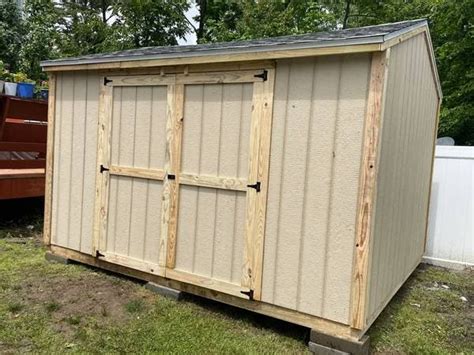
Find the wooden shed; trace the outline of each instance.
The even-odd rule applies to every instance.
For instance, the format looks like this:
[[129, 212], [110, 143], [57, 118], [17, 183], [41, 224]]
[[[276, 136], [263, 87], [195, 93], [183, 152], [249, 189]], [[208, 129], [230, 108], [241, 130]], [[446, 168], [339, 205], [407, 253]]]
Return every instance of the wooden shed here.
[[42, 62], [44, 70], [50, 74], [50, 87], [46, 199], [44, 240], [52, 254], [129, 275], [299, 324], [334, 336], [359, 340], [418, 264], [424, 254], [434, 146], [441, 93], [430, 37], [425, 19], [338, 31], [229, 43], [147, 48]]

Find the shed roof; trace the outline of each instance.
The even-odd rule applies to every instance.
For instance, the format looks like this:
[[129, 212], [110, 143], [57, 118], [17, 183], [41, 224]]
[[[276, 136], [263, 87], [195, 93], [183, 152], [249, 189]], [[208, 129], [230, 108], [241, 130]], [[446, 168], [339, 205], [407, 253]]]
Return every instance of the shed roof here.
[[181, 59], [191, 57], [205, 57], [228, 54], [246, 54], [273, 51], [284, 51], [302, 49], [370, 45], [374, 44], [378, 45], [428, 24], [425, 19], [419, 19], [394, 23], [331, 31], [308, 34], [284, 36], [264, 39], [205, 44], [173, 46], [148, 47], [108, 53], [96, 54], [53, 60], [44, 61], [40, 64], [45, 68], [65, 66], [130, 61], [169, 59]]

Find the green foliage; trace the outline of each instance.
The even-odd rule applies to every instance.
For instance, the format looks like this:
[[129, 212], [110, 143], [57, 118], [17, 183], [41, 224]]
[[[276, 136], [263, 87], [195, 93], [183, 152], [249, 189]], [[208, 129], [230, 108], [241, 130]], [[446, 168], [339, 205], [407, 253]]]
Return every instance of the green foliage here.
[[[441, 114], [439, 136], [453, 136], [457, 144], [474, 145], [474, 101], [473, 36], [474, 0], [232, 0], [228, 1], [216, 0], [70, 0], [62, 1], [40, 0], [26, 0], [23, 17], [18, 10], [15, 0], [0, 0], [0, 59], [9, 71], [0, 71], [1, 78], [8, 78], [9, 72], [21, 71], [27, 73], [30, 78], [40, 81], [46, 78], [39, 65], [42, 60], [120, 50], [148, 46], [174, 45], [190, 31], [196, 32], [199, 43], [249, 39], [314, 32], [341, 28], [362, 26], [420, 18], [427, 18], [429, 22], [444, 96]], [[194, 19], [200, 24], [196, 26], [187, 20], [184, 14], [194, 2], [200, 13]]]
[[187, 21], [184, 16], [184, 12], [189, 8], [189, 3], [185, 0], [176, 0], [172, 1], [162, 0], [130, 0], [128, 1], [118, 1], [113, 7], [115, 12], [118, 17], [115, 24], [125, 47], [133, 48], [150, 46], [173, 45], [177, 44], [177, 38], [183, 38], [189, 30]]
[[23, 40], [24, 31], [23, 22], [15, 0], [0, 0], [0, 58], [6, 65], [8, 70], [16, 70], [17, 68], [19, 57], [19, 53]]

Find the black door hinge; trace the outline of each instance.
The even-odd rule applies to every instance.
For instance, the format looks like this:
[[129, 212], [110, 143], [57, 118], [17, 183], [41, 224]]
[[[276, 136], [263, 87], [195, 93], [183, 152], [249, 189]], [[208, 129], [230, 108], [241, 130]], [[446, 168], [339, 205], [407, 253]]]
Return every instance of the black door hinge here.
[[254, 290], [250, 289], [249, 291], [241, 291], [241, 293], [249, 297], [249, 300], [253, 300], [254, 298]]
[[169, 181], [170, 180], [175, 180], [176, 178], [177, 177], [173, 174], [169, 174], [167, 176]]
[[268, 71], [266, 70], [262, 70], [264, 71], [260, 74], [254, 75], [254, 77], [259, 78], [260, 78], [264, 81], [267, 81], [268, 77], [267, 74], [268, 76]]
[[97, 258], [102, 257], [106, 256], [100, 252], [101, 251], [96, 250], [96, 256]]
[[109, 171], [110, 169], [105, 167], [102, 165], [100, 165], [100, 173], [103, 173], [105, 171]]
[[108, 77], [104, 77], [104, 85], [105, 87], [108, 83], [112, 83], [114, 81], [111, 79], [106, 78]]
[[257, 182], [254, 184], [247, 185], [247, 187], [252, 188], [253, 188], [258, 192], [260, 192], [261, 188], [261, 182]]

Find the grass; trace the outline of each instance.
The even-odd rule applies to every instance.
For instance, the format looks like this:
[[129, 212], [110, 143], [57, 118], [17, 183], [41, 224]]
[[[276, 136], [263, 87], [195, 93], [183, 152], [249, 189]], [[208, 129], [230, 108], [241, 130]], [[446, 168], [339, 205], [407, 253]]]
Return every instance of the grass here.
[[[79, 265], [65, 265], [48, 263], [44, 259], [44, 251], [39, 242], [41, 227], [41, 207], [30, 210], [23, 207], [21, 220], [10, 218], [0, 220], [0, 353], [18, 353], [29, 352], [52, 353], [66, 352], [77, 353], [148, 353], [152, 352], [189, 353], [307, 353], [307, 329], [206, 300], [189, 296], [178, 302], [161, 297], [145, 289], [138, 282]], [[370, 330], [372, 351], [380, 352], [423, 354], [474, 353], [473, 315], [474, 279], [472, 272], [454, 272], [432, 267], [420, 267], [385, 310]]]

